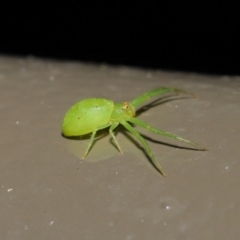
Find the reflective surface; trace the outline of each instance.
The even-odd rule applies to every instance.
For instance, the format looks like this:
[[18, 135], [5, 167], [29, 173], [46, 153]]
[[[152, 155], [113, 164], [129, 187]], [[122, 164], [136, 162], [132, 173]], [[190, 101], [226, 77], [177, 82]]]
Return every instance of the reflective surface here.
[[[1, 128], [0, 149], [0, 180], [1, 186], [0, 203], [0, 239], [124, 239], [128, 240], [141, 239], [198, 239], [237, 239], [240, 235], [239, 221], [240, 209], [240, 152], [239, 148], [240, 136], [240, 78], [221, 76], [217, 77], [192, 74], [176, 73], [93, 65], [86, 65], [75, 62], [57, 62], [32, 58], [26, 59], [0, 57], [0, 98]], [[160, 129], [174, 133], [207, 147], [209, 152], [195, 151], [182, 143], [138, 129], [146, 138], [157, 160], [162, 166], [168, 177], [163, 177], [155, 170], [138, 144], [121, 127], [117, 133], [117, 138], [125, 154], [120, 154], [111, 142], [106, 130], [100, 133], [86, 160], [80, 160], [89, 140], [87, 136], [80, 140], [72, 140], [61, 137], [61, 122], [66, 111], [74, 103], [87, 97], [101, 97], [117, 101], [130, 100], [146, 91], [159, 86], [175, 87], [197, 93], [197, 99], [180, 96], [160, 99], [160, 104], [140, 113], [139, 118]]]

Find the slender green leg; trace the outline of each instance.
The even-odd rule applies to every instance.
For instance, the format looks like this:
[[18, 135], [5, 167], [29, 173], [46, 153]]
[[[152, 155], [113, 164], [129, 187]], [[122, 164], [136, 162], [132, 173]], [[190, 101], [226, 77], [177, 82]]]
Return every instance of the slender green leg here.
[[156, 160], [149, 147], [147, 143], [144, 139], [130, 124], [125, 121], [120, 121], [120, 122], [129, 132], [133, 134], [133, 136], [135, 136], [137, 140], [141, 143], [145, 150], [147, 154], [151, 160], [153, 164], [160, 173], [164, 176], [166, 176], [163, 171], [163, 170], [160, 165]]
[[84, 159], [87, 155], [93, 143], [94, 139], [95, 136], [97, 131], [108, 127], [112, 124], [110, 123], [106, 123], [108, 124], [99, 127], [92, 132], [91, 136], [90, 141], [84, 155], [83, 155], [82, 159]]
[[121, 151], [120, 145], [119, 145], [117, 140], [113, 132], [113, 131], [119, 124], [119, 122], [114, 122], [109, 129], [109, 132], [113, 139], [115, 144], [116, 144], [117, 147], [121, 154], [123, 154], [122, 149]]
[[206, 151], [207, 149], [201, 146], [200, 145], [193, 142], [180, 137], [174, 134], [160, 130], [157, 129], [151, 126], [139, 119], [135, 118], [130, 118], [128, 121], [135, 124], [140, 126], [156, 134], [162, 135], [171, 138], [184, 142], [198, 148], [198, 149]]
[[166, 93], [173, 92], [177, 94], [182, 93], [190, 95], [194, 97], [197, 97], [192, 93], [184, 90], [173, 88], [159, 87], [161, 88], [156, 88], [141, 95], [131, 101], [130, 100], [130, 104], [134, 107], [136, 107], [147, 101], [152, 98]]

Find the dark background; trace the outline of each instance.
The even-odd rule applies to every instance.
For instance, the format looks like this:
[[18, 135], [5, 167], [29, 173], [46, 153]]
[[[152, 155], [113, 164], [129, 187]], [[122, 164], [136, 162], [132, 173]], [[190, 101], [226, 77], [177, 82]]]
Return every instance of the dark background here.
[[239, 56], [239, 14], [237, 6], [228, 3], [222, 4], [215, 2], [205, 4], [194, 2], [177, 3], [162, 1], [155, 5], [151, 5], [146, 2], [133, 6], [125, 5], [121, 2], [110, 5], [97, 5], [93, 2], [83, 7], [80, 2], [66, 3], [62, 6], [48, 6], [44, 5], [28, 6], [18, 11], [18, 6], [15, 6], [15, 11], [10, 11], [6, 18], [2, 20], [2, 24], [0, 44], [0, 55], [28, 56], [32, 55], [38, 57], [99, 63], [134, 66], [146, 68], [217, 74], [239, 75], [240, 71]]

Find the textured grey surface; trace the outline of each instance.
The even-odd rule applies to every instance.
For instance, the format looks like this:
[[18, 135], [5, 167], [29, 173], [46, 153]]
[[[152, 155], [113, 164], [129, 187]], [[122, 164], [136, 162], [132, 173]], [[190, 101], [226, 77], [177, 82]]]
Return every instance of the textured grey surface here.
[[[0, 239], [110, 239], [133, 240], [137, 239], [190, 240], [226, 239], [231, 240], [240, 238], [240, 147], [240, 78], [223, 76], [219, 77], [145, 70], [82, 64], [74, 62], [60, 62], [36, 59], [7, 58], [2, 56], [0, 60], [0, 181], [1, 185], [0, 204]], [[88, 97], [102, 97], [118, 101], [129, 100], [148, 90], [159, 86], [176, 87], [191, 91], [198, 95], [198, 99], [176, 97], [162, 104], [155, 106], [140, 114], [139, 118], [160, 129], [172, 132], [209, 148], [208, 153], [182, 148], [187, 146], [179, 142], [138, 129], [142, 133], [148, 138], [148, 142], [156, 158], [167, 174], [166, 178], [162, 177], [151, 165], [141, 148], [121, 129], [117, 133], [117, 137], [124, 152], [122, 156], [111, 143], [109, 135], [100, 136], [84, 161], [80, 160], [89, 139], [85, 139], [77, 141], [66, 139], [61, 136], [61, 121], [66, 111], [73, 103]]]

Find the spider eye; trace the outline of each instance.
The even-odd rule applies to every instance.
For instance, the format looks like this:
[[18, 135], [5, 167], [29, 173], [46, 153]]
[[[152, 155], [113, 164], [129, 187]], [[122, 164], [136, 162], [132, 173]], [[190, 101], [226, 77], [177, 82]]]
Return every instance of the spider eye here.
[[124, 110], [128, 108], [129, 107], [129, 103], [128, 102], [124, 102], [123, 105], [122, 110]]

